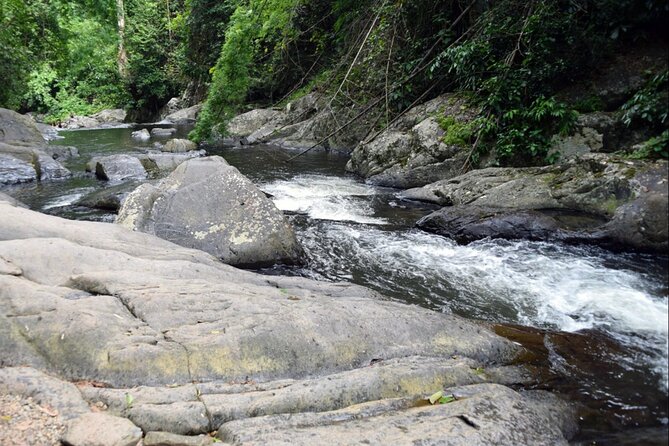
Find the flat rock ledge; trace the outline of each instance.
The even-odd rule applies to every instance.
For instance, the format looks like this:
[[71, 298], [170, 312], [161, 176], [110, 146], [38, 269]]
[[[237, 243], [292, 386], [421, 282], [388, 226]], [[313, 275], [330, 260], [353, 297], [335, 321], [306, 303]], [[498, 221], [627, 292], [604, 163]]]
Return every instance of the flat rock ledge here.
[[[566, 444], [575, 429], [572, 408], [556, 396], [541, 392], [517, 392], [506, 386], [531, 380], [524, 369], [513, 364], [522, 347], [494, 334], [486, 325], [388, 300], [368, 289], [348, 284], [324, 283], [301, 278], [259, 275], [222, 264], [210, 255], [111, 224], [71, 221], [30, 211], [0, 200], [0, 373], [0, 393], [28, 395], [55, 408], [71, 420], [64, 439], [72, 444], [130, 444], [142, 430], [148, 440], [166, 437], [175, 444], [206, 444], [212, 432], [226, 444], [351, 444], [360, 442], [398, 444]], [[454, 397], [453, 403], [431, 406], [424, 399], [439, 389]], [[97, 420], [95, 433], [81, 433], [89, 418]]]

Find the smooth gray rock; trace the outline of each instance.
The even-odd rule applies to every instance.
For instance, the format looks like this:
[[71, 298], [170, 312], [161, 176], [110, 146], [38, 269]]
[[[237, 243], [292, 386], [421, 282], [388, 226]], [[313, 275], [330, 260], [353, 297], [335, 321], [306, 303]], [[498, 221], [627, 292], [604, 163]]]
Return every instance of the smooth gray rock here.
[[357, 286], [321, 283], [299, 278], [268, 277], [241, 271], [220, 263], [201, 251], [189, 250], [142, 233], [129, 231], [117, 225], [70, 221], [21, 209], [0, 201], [0, 256], [22, 271], [22, 276], [0, 275], [1, 314], [14, 314], [10, 319], [0, 318], [1, 329], [10, 336], [0, 338], [5, 365], [15, 365], [19, 352], [36, 364], [43, 357], [60, 375], [70, 379], [103, 381], [113, 386], [165, 384], [215, 380], [269, 380], [321, 375], [363, 367], [376, 358], [392, 359], [415, 355], [440, 358], [467, 357], [484, 364], [509, 362], [518, 351], [518, 347], [477, 324], [453, 316], [392, 302], [369, 299], [376, 294]]
[[143, 442], [143, 446], [208, 446], [214, 444], [214, 439], [211, 437], [206, 435], [192, 436], [186, 436], [165, 432], [151, 431], [153, 432], [147, 432]]
[[106, 109], [94, 114], [90, 116], [74, 116], [60, 123], [60, 128], [72, 129], [76, 129], [102, 127], [109, 127], [121, 125], [125, 121], [127, 114], [125, 110], [121, 109]]
[[180, 153], [186, 152], [193, 151], [197, 150], [197, 144], [189, 140], [185, 139], [172, 139], [165, 143], [165, 144], [161, 150], [165, 152]]
[[597, 229], [605, 222], [603, 218], [586, 214], [563, 211], [549, 210], [524, 210], [512, 211], [474, 205], [459, 205], [457, 206], [445, 207], [422, 218], [415, 225], [421, 229], [451, 238], [459, 243], [467, 243], [485, 238], [524, 239], [529, 240], [575, 242], [603, 242], [603, 237]]
[[87, 413], [69, 422], [66, 432], [61, 441], [67, 445], [76, 446], [136, 446], [142, 437], [142, 431], [129, 420], [103, 413]]
[[[369, 366], [314, 378], [292, 380], [288, 379], [259, 383], [234, 384], [217, 382], [202, 383], [171, 388], [143, 387], [127, 390], [86, 387], [82, 390], [87, 400], [93, 404], [99, 402], [104, 403], [112, 413], [126, 416], [145, 431], [160, 429], [185, 434], [189, 434], [214, 430], [221, 424], [228, 421], [264, 415], [330, 411], [357, 404], [392, 397], [422, 398], [438, 389], [458, 385], [491, 382], [521, 383], [530, 381], [518, 367], [489, 367], [482, 373], [478, 362], [467, 359], [453, 359], [413, 356], [405, 358], [384, 360], [378, 359]], [[131, 394], [133, 402], [132, 407], [128, 408], [126, 394]], [[201, 424], [192, 425], [192, 420], [199, 420]], [[206, 411], [208, 420], [200, 415]]]
[[537, 392], [518, 393], [508, 388], [493, 384], [483, 384], [447, 389], [445, 393], [455, 395], [456, 401], [446, 404], [417, 406], [415, 401], [385, 401], [368, 403], [332, 412], [304, 413], [290, 416], [270, 416], [234, 421], [223, 424], [216, 435], [223, 440], [236, 445], [291, 444], [314, 444], [345, 445], [358, 444], [435, 445], [568, 445], [568, 438], [576, 432], [573, 415], [566, 404], [550, 394]]
[[149, 233], [184, 246], [203, 250], [219, 258], [226, 263], [237, 265], [267, 265], [279, 262], [296, 262], [300, 257], [301, 251], [291, 227], [281, 212], [253, 183], [219, 157], [209, 157], [189, 160], [179, 165], [173, 173], [156, 186], [143, 185], [128, 196], [118, 215], [117, 222], [127, 228]]
[[227, 130], [230, 136], [235, 137], [246, 137], [283, 114], [281, 111], [269, 109], [255, 109], [237, 116], [230, 120], [227, 125]]
[[71, 177], [71, 172], [46, 153], [38, 153], [34, 158], [33, 164], [41, 181], [62, 179]]
[[134, 139], [141, 141], [146, 141], [150, 140], [151, 136], [148, 130], [146, 129], [140, 129], [142, 130], [133, 131], [130, 136]]
[[57, 127], [52, 126], [44, 123], [36, 122], [35, 124], [37, 128], [40, 132], [46, 141], [50, 141], [60, 139], [64, 137], [59, 136]]
[[147, 173], [141, 162], [137, 157], [123, 154], [100, 157], [95, 157], [87, 164], [87, 170], [94, 172], [98, 179], [106, 181], [120, 181], [132, 179], [146, 179]]

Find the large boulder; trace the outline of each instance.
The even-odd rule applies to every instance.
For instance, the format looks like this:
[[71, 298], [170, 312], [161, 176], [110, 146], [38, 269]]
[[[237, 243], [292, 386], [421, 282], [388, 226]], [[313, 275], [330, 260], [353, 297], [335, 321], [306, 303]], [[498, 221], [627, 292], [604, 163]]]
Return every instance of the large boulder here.
[[[370, 141], [356, 146], [347, 165], [347, 170], [367, 178], [371, 183], [389, 187], [406, 188], [416, 187], [459, 175], [462, 171], [470, 149], [468, 142], [456, 137], [445, 138], [449, 131], [454, 134], [459, 130], [465, 129], [476, 115], [477, 110], [467, 105], [466, 101], [453, 95], [445, 95], [413, 109], [402, 119]], [[439, 120], [449, 125], [445, 130], [446, 124], [440, 124]]]
[[0, 184], [13, 184], [38, 180], [47, 180], [65, 178], [71, 176], [71, 172], [54, 159], [59, 150], [53, 151], [53, 156], [47, 153], [47, 143], [31, 118], [6, 109], [0, 109]]
[[132, 179], [146, 179], [147, 173], [141, 162], [137, 157], [125, 154], [114, 155], [99, 157], [94, 157], [87, 165], [86, 170], [94, 173], [98, 179], [105, 181], [122, 181]]
[[156, 186], [144, 184], [128, 196], [118, 215], [117, 223], [131, 229], [150, 233], [183, 246], [199, 249], [210, 253], [228, 264], [254, 266], [272, 264], [278, 262], [295, 262], [299, 260], [301, 251], [291, 227], [281, 212], [255, 185], [220, 157], [209, 157], [189, 160], [179, 165], [173, 173]]
[[[568, 234], [567, 238], [574, 236], [580, 240], [607, 244], [616, 248], [666, 252], [668, 248], [667, 217], [668, 182], [666, 161], [631, 161], [604, 154], [587, 154], [559, 165], [528, 168], [489, 168], [471, 171], [460, 176], [405, 191], [400, 195], [405, 199], [424, 201], [457, 208], [445, 208], [421, 220], [420, 227], [444, 234], [456, 234], [468, 225], [478, 225], [476, 231], [470, 227], [460, 239], [471, 242], [477, 232], [483, 237], [525, 238], [526, 231], [519, 226], [516, 237], [512, 235], [512, 221], [519, 223], [518, 217], [533, 219], [542, 229], [529, 238], [561, 238], [564, 234], [555, 231], [565, 229], [579, 234]], [[557, 219], [556, 224], [548, 223], [548, 219]], [[529, 220], [522, 226], [533, 225]], [[478, 232], [484, 225], [487, 230]]]
[[30, 117], [23, 115], [7, 109], [0, 108], [0, 142], [13, 143], [23, 143], [24, 145], [41, 146], [45, 146], [45, 140], [35, 123]]
[[[62, 400], [61, 406], [86, 411], [78, 396], [106, 415], [126, 418], [146, 432], [160, 431], [183, 435], [203, 434], [218, 430], [220, 437], [234, 444], [270, 443], [290, 438], [293, 444], [320, 443], [329, 431], [332, 444], [382, 440], [393, 444], [468, 441], [478, 444], [565, 444], [574, 429], [572, 410], [558, 398], [539, 392], [516, 392], [504, 386], [528, 382], [527, 370], [514, 364], [523, 348], [497, 335], [485, 324], [388, 300], [365, 288], [348, 284], [322, 283], [298, 277], [266, 276], [235, 269], [206, 254], [112, 224], [67, 220], [26, 210], [0, 200], [0, 377], [0, 390], [8, 380], [30, 388], [25, 391]], [[90, 418], [105, 431], [120, 420], [76, 413], [78, 420]], [[447, 404], [431, 406], [424, 399], [438, 390], [454, 397]], [[43, 379], [22, 365], [49, 372], [55, 379]], [[77, 391], [65, 381], [77, 382]]]
[[242, 138], [250, 135], [269, 123], [275, 121], [284, 115], [280, 110], [266, 109], [255, 109], [248, 112], [236, 116], [227, 123], [227, 131], [230, 136], [234, 138]]

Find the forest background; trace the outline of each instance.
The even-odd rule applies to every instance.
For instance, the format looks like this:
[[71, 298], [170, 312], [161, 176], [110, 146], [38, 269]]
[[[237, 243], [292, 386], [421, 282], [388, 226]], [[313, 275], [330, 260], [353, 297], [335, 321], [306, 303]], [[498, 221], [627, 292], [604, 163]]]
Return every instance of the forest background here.
[[[191, 138], [200, 142], [225, 133], [225, 124], [232, 116], [253, 106], [281, 106], [309, 92], [320, 92], [332, 108], [370, 107], [375, 128], [382, 129], [411, 106], [450, 91], [464, 96], [478, 111], [478, 118], [464, 126], [445, 117], [439, 122], [452, 142], [472, 143], [481, 153], [494, 150], [501, 164], [533, 164], [546, 162], [551, 135], [569, 132], [580, 112], [615, 111], [627, 126], [646, 128], [650, 137], [632, 157], [667, 157], [667, 115], [668, 69], [647, 73], [643, 87], [620, 103], [604, 103], [584, 86], [586, 80], [618, 52], [667, 43], [668, 4], [659, 0], [488, 0], [115, 0], [0, 0], [0, 75], [4, 85], [0, 92], [0, 107], [41, 114], [41, 119], [55, 124], [73, 115], [87, 115], [106, 108], [125, 108], [133, 121], [152, 121], [170, 98], [179, 97], [188, 105], [204, 101], [204, 107]], [[578, 95], [563, 93], [581, 85]]]

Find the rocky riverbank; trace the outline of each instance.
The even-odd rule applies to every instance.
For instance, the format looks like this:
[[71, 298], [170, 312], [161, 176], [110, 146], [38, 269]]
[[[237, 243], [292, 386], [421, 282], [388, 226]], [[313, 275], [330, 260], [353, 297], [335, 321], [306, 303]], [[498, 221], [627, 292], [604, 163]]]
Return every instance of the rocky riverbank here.
[[[236, 270], [199, 251], [191, 250], [112, 224], [67, 221], [33, 212], [2, 201], [0, 205], [0, 257], [2, 261], [2, 380], [3, 391], [32, 397], [72, 417], [71, 431], [77, 431], [77, 420], [96, 407], [104, 407], [109, 415], [127, 418], [146, 432], [159, 430], [186, 436], [215, 431], [224, 442], [244, 444], [325, 436], [337, 443], [390, 439], [401, 444], [442, 438], [453, 444], [509, 442], [532, 444], [564, 444], [573, 431], [572, 409], [553, 395], [540, 392], [517, 393], [503, 385], [526, 381], [526, 372], [511, 363], [523, 349], [495, 335], [487, 326], [386, 300], [364, 288], [342, 284], [328, 284], [297, 278], [269, 277]], [[422, 406], [419, 402], [440, 389], [450, 396], [447, 404]], [[282, 414], [293, 414], [289, 422]]]

